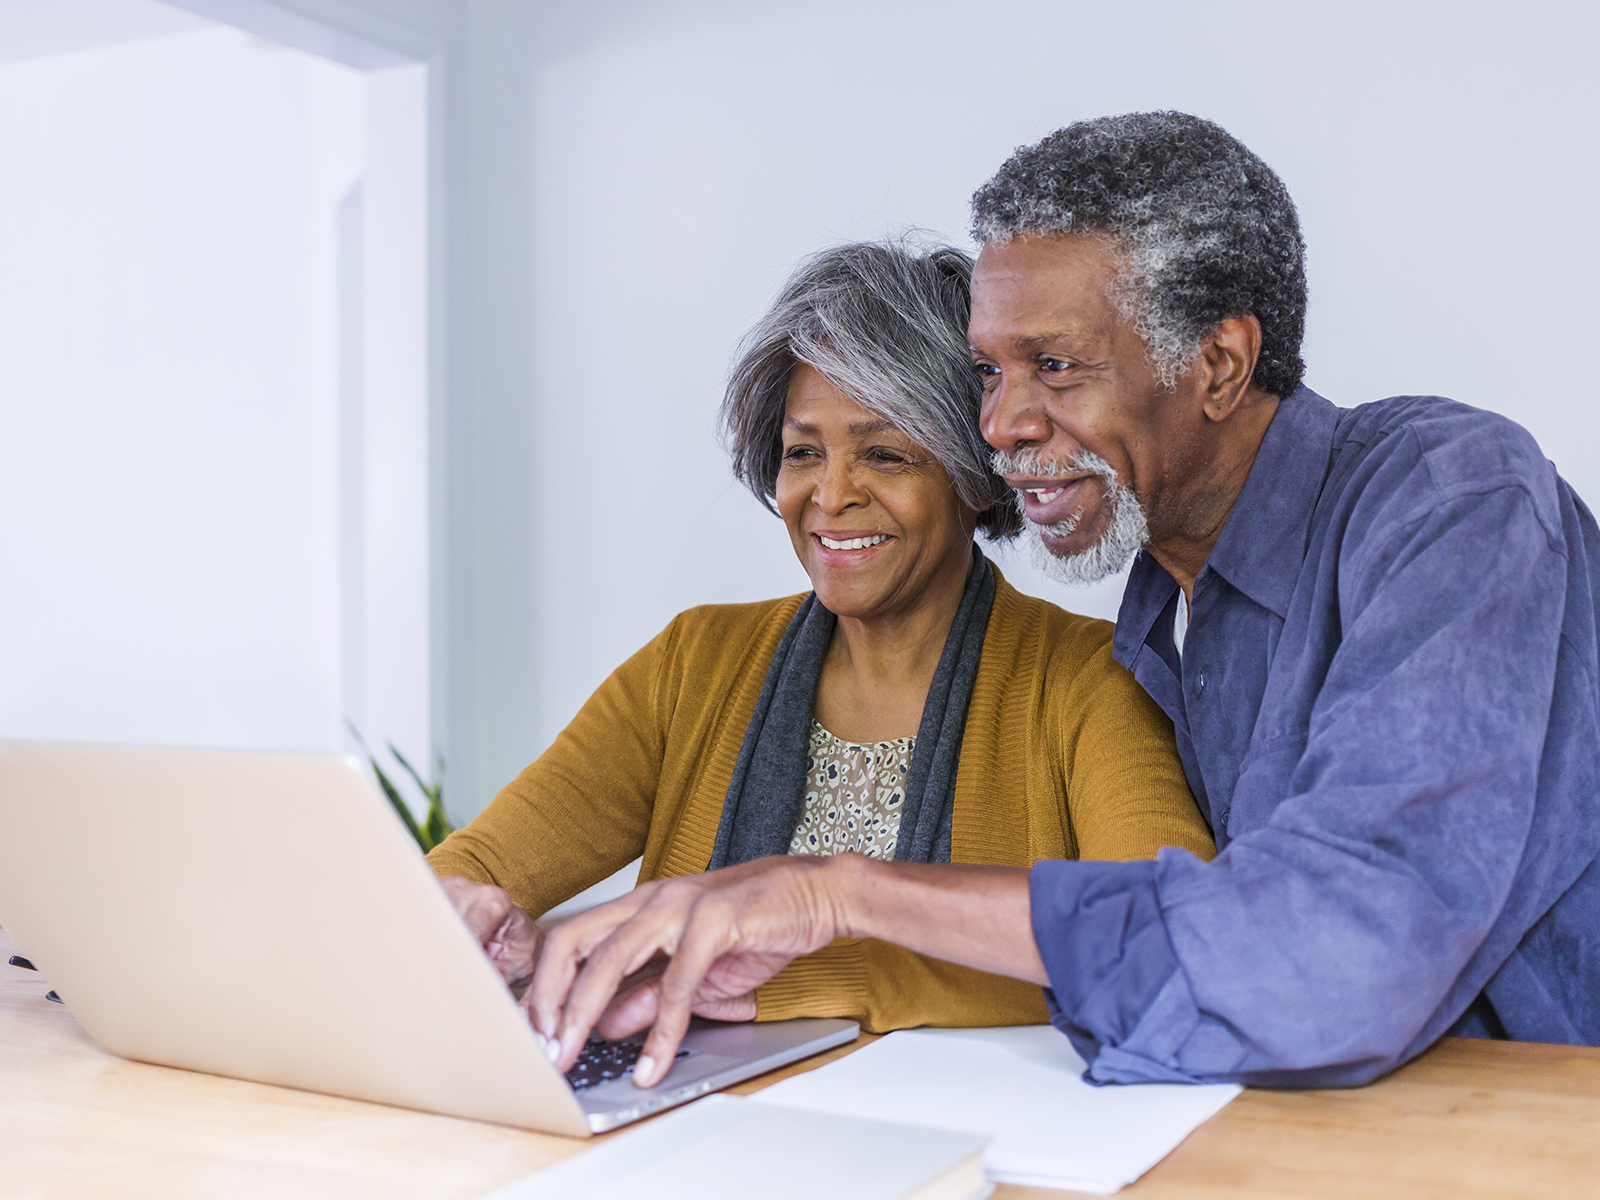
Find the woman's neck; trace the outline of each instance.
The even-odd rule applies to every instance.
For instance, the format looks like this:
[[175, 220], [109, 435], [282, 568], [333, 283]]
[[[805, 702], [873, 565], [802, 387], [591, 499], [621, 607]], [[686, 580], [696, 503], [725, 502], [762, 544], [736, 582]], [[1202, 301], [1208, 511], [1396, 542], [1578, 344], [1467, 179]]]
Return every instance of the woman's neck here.
[[826, 729], [848, 742], [867, 743], [916, 735], [927, 694], [963, 596], [972, 562], [969, 546], [931, 580], [916, 601], [886, 612], [863, 617], [840, 616], [819, 678], [815, 716]]

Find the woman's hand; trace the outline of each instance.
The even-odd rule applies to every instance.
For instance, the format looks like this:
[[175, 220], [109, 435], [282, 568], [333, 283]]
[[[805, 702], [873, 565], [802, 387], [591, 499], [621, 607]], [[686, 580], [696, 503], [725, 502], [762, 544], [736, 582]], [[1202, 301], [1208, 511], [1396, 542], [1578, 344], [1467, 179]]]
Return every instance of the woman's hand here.
[[528, 915], [515, 905], [508, 893], [498, 887], [480, 884], [462, 876], [448, 876], [440, 880], [441, 886], [509, 988], [516, 993], [526, 987], [533, 974], [543, 935]]
[[596, 1025], [606, 1037], [619, 1037], [650, 1024], [652, 1030], [633, 1074], [636, 1084], [652, 1087], [669, 1068], [692, 1014], [727, 1020], [754, 1017], [754, 991], [796, 957], [827, 945], [839, 932], [838, 914], [829, 907], [820, 879], [827, 860], [810, 857], [770, 857], [711, 873], [646, 883], [623, 898], [580, 915], [549, 932], [524, 1002], [536, 1031], [545, 1038], [558, 1068], [568, 1070]]

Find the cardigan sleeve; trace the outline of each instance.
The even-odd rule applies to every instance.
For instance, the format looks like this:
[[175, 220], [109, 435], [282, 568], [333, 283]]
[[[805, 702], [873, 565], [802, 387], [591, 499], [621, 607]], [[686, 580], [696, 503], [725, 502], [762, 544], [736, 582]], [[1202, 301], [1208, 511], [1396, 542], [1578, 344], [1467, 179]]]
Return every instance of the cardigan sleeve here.
[[438, 876], [457, 875], [504, 888], [522, 910], [535, 917], [613, 873], [643, 853], [650, 825], [666, 746], [667, 704], [664, 694], [673, 663], [673, 648], [678, 620], [616, 670], [589, 699], [549, 748], [498, 794], [484, 811], [429, 853], [429, 864]]
[[894, 944], [874, 939], [839, 938], [822, 949], [795, 960], [757, 990], [758, 1020], [779, 1020], [797, 1017], [838, 1017], [856, 1020], [866, 1032], [877, 1033], [919, 1026], [974, 1027], [1047, 1023], [1051, 1015], [1038, 985], [925, 957]]
[[1171, 722], [1126, 669], [1114, 661], [1109, 643], [1092, 655], [1071, 686], [1072, 701], [1061, 706], [1061, 758], [1066, 774], [1069, 819], [1078, 859], [1116, 861], [1154, 858], [1164, 846], [1182, 847], [1206, 862], [1215, 856], [1215, 843], [1189, 789], [1177, 751]]

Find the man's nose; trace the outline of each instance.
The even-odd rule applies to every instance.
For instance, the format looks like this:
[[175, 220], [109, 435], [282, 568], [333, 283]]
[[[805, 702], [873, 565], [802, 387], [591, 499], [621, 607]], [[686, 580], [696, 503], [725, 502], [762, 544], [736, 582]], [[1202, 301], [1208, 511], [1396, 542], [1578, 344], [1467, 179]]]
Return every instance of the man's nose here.
[[980, 414], [980, 432], [987, 442], [997, 450], [1011, 452], [1027, 445], [1041, 445], [1049, 441], [1053, 431], [1050, 420], [1043, 407], [1032, 394], [1026, 379], [1014, 382], [1003, 372], [984, 397]]

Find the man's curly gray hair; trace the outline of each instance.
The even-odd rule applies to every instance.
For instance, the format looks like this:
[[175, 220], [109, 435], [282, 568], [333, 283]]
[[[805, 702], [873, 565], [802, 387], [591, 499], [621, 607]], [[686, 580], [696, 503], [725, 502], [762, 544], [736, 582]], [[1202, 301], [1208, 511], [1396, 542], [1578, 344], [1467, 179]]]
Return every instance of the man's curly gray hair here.
[[1111, 283], [1110, 298], [1125, 318], [1134, 321], [1165, 386], [1171, 387], [1211, 332], [1226, 318], [1251, 314], [1261, 323], [1262, 344], [1253, 379], [1261, 389], [1282, 398], [1299, 386], [1305, 370], [1301, 354], [1307, 298], [1303, 242], [1294, 205], [1277, 174], [1219, 125], [1189, 114], [1167, 111], [1118, 115], [1073, 123], [1032, 146], [1020, 148], [972, 198], [973, 234], [980, 245], [1028, 235], [1088, 234], [1111, 237], [1127, 258], [1127, 271]]
[[908, 436], [941, 463], [961, 501], [978, 514], [978, 526], [993, 539], [1014, 536], [1022, 526], [1009, 489], [991, 469], [989, 449], [977, 430], [982, 386], [971, 362], [966, 333], [970, 310], [971, 257], [944, 245], [924, 248], [900, 241], [849, 243], [824, 250], [799, 264], [768, 311], [743, 340], [729, 380], [719, 418], [736, 477], [771, 510], [782, 456], [782, 435], [789, 384], [799, 364], [809, 364], [854, 401]]

